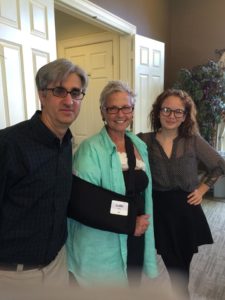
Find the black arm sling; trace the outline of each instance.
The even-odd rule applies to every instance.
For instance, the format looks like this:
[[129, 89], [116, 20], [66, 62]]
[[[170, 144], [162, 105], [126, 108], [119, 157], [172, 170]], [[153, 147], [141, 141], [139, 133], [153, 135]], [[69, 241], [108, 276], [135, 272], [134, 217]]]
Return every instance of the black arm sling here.
[[[68, 208], [68, 217], [76, 220], [83, 224], [94, 228], [118, 233], [133, 234], [135, 229], [137, 212], [135, 197], [133, 192], [134, 182], [134, 172], [136, 161], [133, 144], [129, 138], [125, 135], [125, 146], [128, 158], [129, 172], [128, 188], [126, 195], [122, 195], [88, 182], [74, 175], [73, 178], [71, 196]], [[128, 203], [128, 212], [127, 216], [114, 214], [110, 212], [113, 199], [114, 200]]]

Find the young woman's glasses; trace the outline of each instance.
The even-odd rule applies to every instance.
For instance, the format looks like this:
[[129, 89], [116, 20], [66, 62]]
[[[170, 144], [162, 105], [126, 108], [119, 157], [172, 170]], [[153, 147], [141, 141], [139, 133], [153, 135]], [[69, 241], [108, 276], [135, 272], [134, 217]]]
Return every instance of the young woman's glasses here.
[[57, 87], [53, 88], [46, 88], [42, 90], [47, 90], [52, 91], [53, 95], [57, 97], [64, 98], [68, 95], [66, 94], [70, 94], [72, 99], [75, 100], [82, 100], [85, 95], [85, 93], [81, 90], [77, 88], [73, 88], [73, 89], [69, 91], [67, 90], [63, 87]]
[[167, 117], [171, 115], [173, 113], [176, 118], [180, 118], [184, 117], [185, 113], [186, 114], [185, 110], [181, 109], [174, 109], [174, 110], [167, 107], [164, 107], [160, 109], [160, 113], [161, 112], [163, 116]]
[[122, 106], [120, 107], [116, 106], [112, 106], [110, 107], [103, 107], [104, 110], [109, 114], [116, 114], [120, 111], [121, 111], [125, 114], [131, 113], [134, 109], [134, 107], [132, 106]]

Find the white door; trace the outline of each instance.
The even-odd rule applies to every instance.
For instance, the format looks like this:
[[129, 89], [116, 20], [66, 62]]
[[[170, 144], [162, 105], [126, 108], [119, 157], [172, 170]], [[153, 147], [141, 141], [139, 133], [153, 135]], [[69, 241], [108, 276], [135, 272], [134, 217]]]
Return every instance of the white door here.
[[71, 129], [72, 132], [75, 137], [75, 146], [77, 146], [81, 141], [90, 136], [98, 132], [103, 126], [103, 122], [101, 118], [99, 107], [99, 99], [100, 93], [108, 81], [113, 79], [113, 60], [112, 62], [113, 52], [112, 41], [107, 41], [109, 42], [104, 42], [87, 45], [82, 46], [70, 47], [64, 49], [64, 56], [80, 66], [88, 73], [89, 79], [89, 83], [86, 95], [83, 100], [80, 113], [76, 121], [72, 124]]
[[54, 0], [20, 0], [0, 0], [0, 128], [4, 128], [31, 117], [37, 108], [39, 108], [39, 103], [35, 87], [35, 75], [37, 70], [44, 64], [56, 58], [55, 26], [54, 15]]
[[165, 46], [164, 43], [151, 39], [139, 35], [135, 35], [134, 38], [134, 71], [134, 88], [136, 92], [137, 96], [137, 101], [135, 107], [134, 118], [134, 122], [133, 129], [135, 133], [142, 132], [146, 132], [150, 131], [150, 128], [148, 120], [149, 113], [152, 107], [152, 105], [157, 96], [163, 91], [164, 85], [164, 50]]

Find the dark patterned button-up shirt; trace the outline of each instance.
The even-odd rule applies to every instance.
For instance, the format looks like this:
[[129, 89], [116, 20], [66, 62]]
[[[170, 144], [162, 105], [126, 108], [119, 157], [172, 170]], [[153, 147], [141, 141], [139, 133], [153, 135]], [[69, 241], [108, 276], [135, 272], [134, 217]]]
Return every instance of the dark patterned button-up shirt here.
[[0, 131], [0, 263], [43, 264], [47, 264], [53, 260], [65, 242], [67, 235], [66, 215], [68, 202], [70, 196], [72, 177], [72, 158], [71, 135], [70, 131], [68, 130], [61, 143], [59, 139], [44, 125], [40, 119], [40, 113], [38, 110], [31, 119], [7, 128]]

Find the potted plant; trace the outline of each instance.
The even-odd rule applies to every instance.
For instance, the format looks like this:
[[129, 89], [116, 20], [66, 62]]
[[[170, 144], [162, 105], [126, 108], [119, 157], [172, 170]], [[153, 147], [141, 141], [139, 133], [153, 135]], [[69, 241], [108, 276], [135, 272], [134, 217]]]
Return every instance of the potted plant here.
[[189, 70], [184, 68], [179, 71], [177, 80], [174, 85], [174, 88], [182, 89], [189, 93], [193, 99], [196, 105], [197, 111], [197, 120], [199, 125], [199, 129], [201, 134], [212, 146], [216, 147], [216, 134], [218, 125], [222, 119], [222, 115], [225, 110], [225, 81], [224, 72], [219, 63], [213, 61], [209, 61], [205, 64], [196, 66]]

